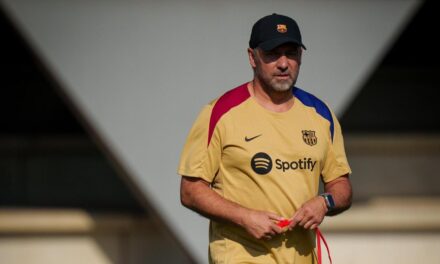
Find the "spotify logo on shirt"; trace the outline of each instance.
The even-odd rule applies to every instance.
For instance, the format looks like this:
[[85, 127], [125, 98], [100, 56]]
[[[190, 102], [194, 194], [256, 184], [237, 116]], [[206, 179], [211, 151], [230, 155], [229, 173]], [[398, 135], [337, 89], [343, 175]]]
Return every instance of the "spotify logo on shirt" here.
[[[275, 169], [283, 172], [283, 173], [287, 172], [291, 170], [306, 170], [313, 171], [316, 165], [317, 165], [317, 161], [316, 161], [311, 158], [303, 157], [305, 158], [300, 158], [296, 160], [291, 161], [287, 161], [279, 159], [280, 158], [275, 159]], [[252, 157], [251, 162], [251, 166], [254, 172], [261, 175], [265, 175], [271, 171], [273, 166], [272, 158], [268, 154], [263, 152], [259, 152]]]
[[271, 157], [267, 154], [262, 152], [258, 152], [260, 153], [255, 154], [251, 160], [251, 166], [255, 173], [262, 175], [266, 174], [270, 172], [272, 168], [272, 161]]

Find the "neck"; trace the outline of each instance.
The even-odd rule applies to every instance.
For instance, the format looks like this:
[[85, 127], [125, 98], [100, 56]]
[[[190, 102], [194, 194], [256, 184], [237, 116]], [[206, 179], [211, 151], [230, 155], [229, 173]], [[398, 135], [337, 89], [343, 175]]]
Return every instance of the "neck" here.
[[256, 100], [259, 104], [268, 110], [276, 112], [283, 112], [287, 111], [292, 107], [294, 103], [292, 91], [292, 87], [286, 91], [276, 91], [268, 87], [266, 87], [259, 82], [258, 79], [254, 79], [253, 81], [249, 82], [248, 87], [250, 93]]

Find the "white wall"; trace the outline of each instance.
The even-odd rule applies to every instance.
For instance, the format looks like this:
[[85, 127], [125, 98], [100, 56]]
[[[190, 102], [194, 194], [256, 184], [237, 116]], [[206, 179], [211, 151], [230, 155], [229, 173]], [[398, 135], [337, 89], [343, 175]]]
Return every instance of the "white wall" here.
[[197, 113], [205, 103], [229, 89], [249, 80], [251, 75], [246, 56], [246, 49], [252, 24], [262, 16], [275, 12], [292, 16], [299, 22], [307, 48], [298, 85], [328, 102], [338, 113], [342, 111], [363, 81], [420, 2], [416, 0], [388, 1], [154, 1], [117, 1], [3, 0], [3, 4], [60, 84], [73, 103], [92, 125], [110, 149], [124, 166], [133, 180], [189, 249], [202, 262], [206, 259], [207, 245], [207, 221], [180, 206], [179, 197], [179, 178], [176, 174], [178, 159], [187, 133]]

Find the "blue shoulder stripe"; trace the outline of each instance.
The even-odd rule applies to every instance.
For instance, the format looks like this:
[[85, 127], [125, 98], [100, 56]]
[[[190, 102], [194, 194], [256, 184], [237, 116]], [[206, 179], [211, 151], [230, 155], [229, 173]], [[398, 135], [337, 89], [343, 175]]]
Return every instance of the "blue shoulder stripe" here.
[[328, 120], [330, 123], [330, 128], [331, 138], [333, 142], [334, 130], [334, 123], [332, 115], [329, 108], [328, 108], [326, 104], [315, 96], [299, 88], [295, 87], [293, 89], [293, 93], [295, 97], [299, 99], [304, 105], [315, 108], [316, 112], [324, 118]]

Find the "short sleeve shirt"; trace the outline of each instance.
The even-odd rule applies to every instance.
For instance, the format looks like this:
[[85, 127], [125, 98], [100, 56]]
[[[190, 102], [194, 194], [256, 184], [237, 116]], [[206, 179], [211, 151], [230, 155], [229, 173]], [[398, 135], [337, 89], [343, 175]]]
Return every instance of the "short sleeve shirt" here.
[[[294, 104], [288, 111], [279, 113], [269, 111], [258, 104], [248, 91], [247, 83], [229, 91], [203, 108], [192, 128], [185, 144], [178, 169], [178, 174], [190, 177], [197, 177], [211, 183], [212, 189], [225, 198], [248, 208], [273, 212], [289, 219], [302, 204], [317, 195], [320, 176], [325, 183], [351, 173], [345, 154], [340, 125], [332, 111], [318, 98], [298, 88], [293, 88]], [[252, 238], [243, 230], [233, 225], [212, 221], [210, 229], [210, 254], [212, 263], [238, 263], [237, 258], [259, 260], [263, 263], [270, 263], [272, 259], [277, 263], [311, 263], [314, 240], [312, 235], [307, 231], [296, 229], [279, 237], [280, 241], [259, 241]], [[287, 244], [297, 241], [305, 241], [301, 247]], [[251, 251], [256, 249], [260, 254]]]

